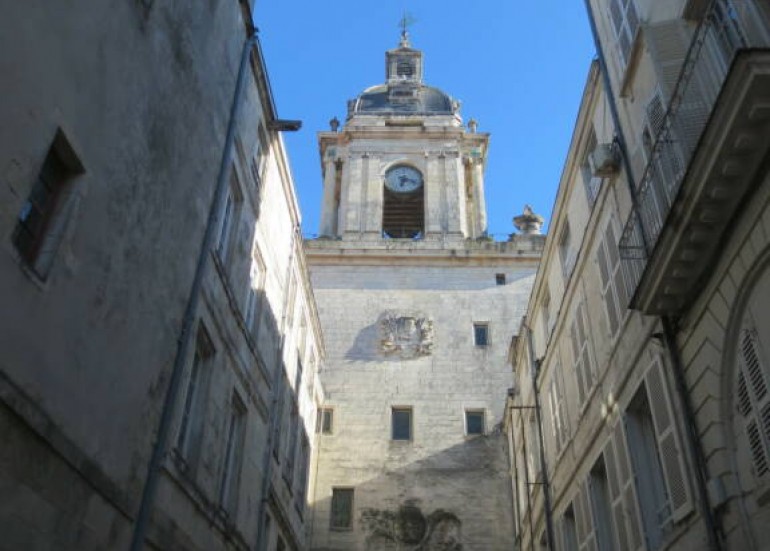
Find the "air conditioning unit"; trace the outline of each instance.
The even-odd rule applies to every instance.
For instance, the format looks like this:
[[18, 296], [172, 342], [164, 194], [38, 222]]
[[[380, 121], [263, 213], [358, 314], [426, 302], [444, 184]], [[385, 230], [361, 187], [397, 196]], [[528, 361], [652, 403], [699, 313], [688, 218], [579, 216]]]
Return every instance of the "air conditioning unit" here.
[[617, 149], [614, 143], [603, 143], [598, 145], [589, 155], [589, 160], [591, 171], [593, 175], [601, 178], [614, 176], [619, 170], [619, 159]]

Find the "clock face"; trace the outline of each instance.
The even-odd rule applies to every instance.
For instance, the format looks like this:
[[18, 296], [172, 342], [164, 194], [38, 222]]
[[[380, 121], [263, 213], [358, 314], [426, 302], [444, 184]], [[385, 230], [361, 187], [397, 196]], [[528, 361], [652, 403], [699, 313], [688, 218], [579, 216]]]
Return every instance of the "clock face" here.
[[414, 168], [402, 165], [393, 168], [388, 171], [385, 176], [385, 184], [388, 189], [394, 192], [401, 193], [407, 193], [412, 192], [418, 189], [422, 186], [423, 182], [422, 176], [420, 172]]

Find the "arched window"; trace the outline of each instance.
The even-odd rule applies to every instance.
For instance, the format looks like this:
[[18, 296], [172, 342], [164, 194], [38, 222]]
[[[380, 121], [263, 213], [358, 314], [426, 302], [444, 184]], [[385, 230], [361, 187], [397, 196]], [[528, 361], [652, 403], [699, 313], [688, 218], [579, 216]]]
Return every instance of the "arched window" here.
[[409, 238], [414, 239], [424, 237], [424, 188], [422, 174], [416, 169], [407, 165], [398, 165], [388, 170], [385, 175], [383, 205], [383, 224], [382, 229], [384, 237], [397, 238]]

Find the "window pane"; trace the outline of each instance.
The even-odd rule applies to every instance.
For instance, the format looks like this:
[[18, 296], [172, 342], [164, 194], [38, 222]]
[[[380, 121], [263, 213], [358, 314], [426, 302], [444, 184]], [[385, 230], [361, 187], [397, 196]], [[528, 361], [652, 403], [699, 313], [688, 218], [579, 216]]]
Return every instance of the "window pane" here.
[[333, 418], [333, 411], [330, 409], [325, 409], [322, 413], [322, 432], [325, 434], [332, 434]]
[[483, 434], [484, 432], [484, 413], [477, 411], [478, 412], [466, 411], [466, 429], [468, 435]]
[[350, 528], [352, 523], [352, 513], [353, 489], [334, 488], [332, 496], [331, 515], [331, 527], [339, 529]]
[[476, 346], [488, 346], [488, 326], [485, 324], [474, 324], [474, 341]]
[[392, 440], [411, 440], [411, 409], [392, 409]]

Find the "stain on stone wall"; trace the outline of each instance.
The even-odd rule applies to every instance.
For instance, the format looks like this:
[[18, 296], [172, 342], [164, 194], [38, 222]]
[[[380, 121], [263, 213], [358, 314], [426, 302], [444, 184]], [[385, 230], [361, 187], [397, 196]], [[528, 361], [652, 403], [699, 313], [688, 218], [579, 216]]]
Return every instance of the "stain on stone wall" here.
[[454, 513], [439, 508], [426, 516], [416, 504], [415, 500], [407, 500], [397, 511], [369, 508], [361, 510], [360, 523], [366, 533], [367, 551], [458, 551], [463, 550], [461, 531], [462, 523]]

